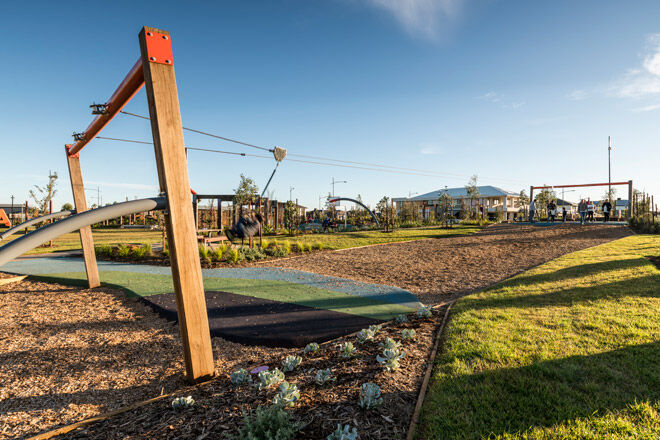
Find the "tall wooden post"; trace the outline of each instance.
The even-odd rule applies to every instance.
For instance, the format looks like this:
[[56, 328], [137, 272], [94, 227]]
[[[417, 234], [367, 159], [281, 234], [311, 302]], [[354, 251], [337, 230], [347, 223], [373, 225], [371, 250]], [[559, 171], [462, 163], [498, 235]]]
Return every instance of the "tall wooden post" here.
[[[79, 154], [69, 155], [69, 149], [72, 145], [66, 145], [66, 154], [74, 202], [76, 213], [78, 214], [88, 210], [87, 205], [83, 180], [80, 163]], [[93, 238], [90, 226], [85, 226], [79, 230], [79, 232], [85, 267], [89, 288], [99, 287], [100, 283], [96, 258], [95, 254]]]
[[148, 101], [160, 187], [161, 191], [167, 195], [168, 207], [166, 214], [166, 224], [172, 273], [188, 381], [195, 382], [214, 375], [214, 365], [200, 260], [198, 254], [195, 222], [192, 209], [190, 186], [176, 83], [173, 64], [171, 41], [168, 32], [145, 26], [139, 35], [146, 91]]

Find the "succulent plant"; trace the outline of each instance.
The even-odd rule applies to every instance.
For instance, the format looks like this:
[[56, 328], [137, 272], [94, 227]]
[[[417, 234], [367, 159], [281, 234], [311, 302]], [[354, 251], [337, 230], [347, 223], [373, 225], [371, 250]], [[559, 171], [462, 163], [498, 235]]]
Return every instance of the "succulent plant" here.
[[321, 385], [323, 385], [329, 382], [335, 381], [337, 379], [336, 378], [332, 373], [331, 369], [321, 369], [323, 370], [318, 370], [315, 375], [315, 380], [316, 384]]
[[355, 356], [357, 350], [356, 349], [351, 342], [347, 342], [345, 343], [340, 345], [340, 356], [343, 358], [351, 358]]
[[259, 380], [258, 387], [260, 390], [270, 388], [284, 382], [285, 376], [283, 372], [276, 368], [271, 370], [262, 371], [258, 373], [258, 378]]
[[425, 306], [419, 309], [418, 309], [416, 313], [417, 317], [422, 318], [428, 318], [432, 316], [432, 311], [430, 306]]
[[304, 350], [304, 352], [306, 355], [311, 354], [318, 352], [319, 348], [319, 344], [314, 342], [307, 344]]
[[362, 385], [360, 389], [360, 393], [358, 405], [364, 409], [369, 410], [381, 405], [383, 402], [381, 395], [380, 387], [373, 383], [367, 382]]
[[357, 440], [358, 433], [356, 428], [351, 429], [351, 425], [346, 425], [342, 427], [339, 423], [336, 430], [328, 436], [326, 440]]
[[291, 384], [285, 381], [279, 386], [280, 392], [274, 397], [273, 402], [274, 404], [279, 405], [290, 407], [294, 406], [300, 397], [300, 392], [295, 384]]
[[356, 336], [358, 340], [359, 343], [364, 343], [368, 341], [373, 341], [373, 339], [376, 333], [373, 329], [369, 328], [367, 329], [363, 329], [358, 332]]
[[178, 410], [188, 408], [193, 406], [195, 402], [191, 395], [186, 397], [179, 397], [174, 399], [171, 404], [173, 409]]
[[382, 325], [380, 324], [378, 325], [370, 325], [368, 328], [368, 330], [372, 331], [375, 336], [382, 328]]
[[405, 357], [405, 351], [396, 348], [390, 349], [384, 349], [382, 355], [377, 355], [376, 358], [377, 360], [382, 366], [386, 371], [395, 371], [399, 369], [400, 365], [399, 360]]
[[413, 329], [403, 329], [401, 332], [401, 339], [406, 341], [410, 340], [414, 340], [416, 337], [416, 331]]
[[404, 323], [408, 322], [408, 319], [406, 315], [404, 314], [400, 314], [396, 316], [395, 321], [398, 323]]
[[251, 381], [252, 380], [250, 375], [248, 371], [242, 368], [239, 369], [230, 374], [230, 380], [232, 384], [237, 385], [242, 385], [247, 383]]
[[387, 337], [383, 342], [379, 344], [381, 348], [386, 349], [400, 349], [401, 347], [401, 343], [394, 340], [394, 339]]
[[288, 372], [292, 371], [302, 362], [302, 358], [299, 356], [288, 355], [282, 362], [284, 372]]

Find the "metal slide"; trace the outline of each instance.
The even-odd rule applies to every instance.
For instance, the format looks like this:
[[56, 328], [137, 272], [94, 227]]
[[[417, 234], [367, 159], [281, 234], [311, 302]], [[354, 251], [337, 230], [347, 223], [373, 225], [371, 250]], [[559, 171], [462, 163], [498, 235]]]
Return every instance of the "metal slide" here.
[[331, 203], [343, 200], [352, 202], [357, 204], [363, 207], [371, 216], [375, 222], [378, 227], [380, 227], [380, 225], [376, 215], [365, 205], [361, 202], [357, 200], [351, 198], [341, 197], [337, 197], [329, 200], [327, 201]]
[[20, 230], [26, 228], [30, 227], [41, 222], [46, 221], [53, 219], [62, 217], [66, 217], [75, 213], [75, 210], [66, 210], [55, 213], [47, 214], [42, 216], [31, 219], [18, 225], [12, 227], [4, 232], [0, 233], [0, 241], [14, 234]]
[[167, 197], [154, 197], [119, 203], [83, 212], [45, 226], [18, 238], [0, 247], [0, 266], [1, 266], [26, 252], [62, 235], [99, 222], [126, 215], [147, 211], [165, 209], [167, 205]]

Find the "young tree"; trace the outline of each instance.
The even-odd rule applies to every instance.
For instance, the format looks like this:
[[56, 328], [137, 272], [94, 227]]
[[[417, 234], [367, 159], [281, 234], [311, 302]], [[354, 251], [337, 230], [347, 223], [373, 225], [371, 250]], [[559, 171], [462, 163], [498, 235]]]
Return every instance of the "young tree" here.
[[603, 196], [603, 200], [608, 200], [613, 207], [615, 205], [616, 195], [617, 191], [616, 188], [611, 188], [607, 190]]
[[551, 201], [556, 203], [557, 197], [556, 193], [552, 189], [545, 188], [535, 197], [536, 203], [536, 209], [539, 213], [539, 218], [542, 218], [543, 215], [547, 216], [547, 206]]
[[238, 204], [240, 214], [242, 214], [242, 208], [244, 204], [250, 204], [254, 203], [258, 194], [258, 188], [253, 179], [245, 176], [244, 174], [240, 174], [240, 182], [238, 188], [234, 189], [235, 193], [233, 201], [237, 206]]
[[518, 208], [523, 207], [524, 217], [526, 218], [527, 215], [527, 211], [530, 200], [528, 195], [526, 194], [525, 190], [521, 190], [519, 195], [519, 199], [516, 202], [516, 207]]
[[450, 227], [451, 225], [450, 220], [452, 216], [453, 206], [453, 202], [452, 198], [447, 191], [443, 191], [440, 196], [440, 202], [442, 211], [442, 215], [441, 220], [444, 227]]
[[34, 185], [34, 190], [30, 190], [29, 193], [30, 196], [34, 201], [41, 213], [44, 214], [47, 212], [49, 205], [50, 201], [53, 199], [57, 192], [55, 188], [56, 182], [58, 177], [57, 172], [49, 172], [48, 182], [45, 186], [41, 187], [37, 185]]
[[67, 202], [68, 203], [63, 204], [61, 208], [61, 211], [73, 210], [74, 208], [72, 204]]
[[286, 202], [284, 212], [284, 225], [286, 229], [288, 229], [290, 235], [294, 235], [296, 227], [296, 204], [290, 200]]
[[479, 190], [477, 185], [478, 177], [477, 175], [473, 175], [469, 180], [467, 185], [465, 187], [467, 194], [467, 196], [470, 201], [470, 217], [477, 217], [476, 209], [477, 207], [474, 202], [477, 201], [480, 195]]

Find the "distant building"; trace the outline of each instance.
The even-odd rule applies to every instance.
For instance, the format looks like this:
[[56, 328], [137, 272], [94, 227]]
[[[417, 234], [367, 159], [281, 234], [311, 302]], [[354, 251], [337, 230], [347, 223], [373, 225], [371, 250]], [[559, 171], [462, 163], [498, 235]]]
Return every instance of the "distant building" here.
[[[460, 215], [462, 211], [470, 211], [470, 200], [465, 187], [441, 189], [413, 197], [393, 199], [397, 213], [401, 212], [405, 204], [411, 204], [419, 213], [421, 218], [428, 220], [433, 216], [437, 218], [441, 215], [443, 207], [441, 197], [446, 191], [452, 199], [451, 213], [455, 216]], [[507, 220], [512, 220], [520, 209], [520, 194], [492, 186], [478, 186], [479, 197], [473, 201], [473, 208], [483, 212], [484, 217], [496, 218], [500, 214]]]
[[[15, 203], [14, 205], [10, 204], [0, 204], [0, 209], [3, 209], [6, 214], [12, 222], [12, 223], [25, 221], [25, 204], [21, 204]], [[32, 207], [29, 207], [29, 210], [32, 211]]]

